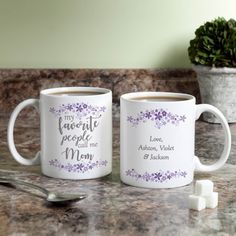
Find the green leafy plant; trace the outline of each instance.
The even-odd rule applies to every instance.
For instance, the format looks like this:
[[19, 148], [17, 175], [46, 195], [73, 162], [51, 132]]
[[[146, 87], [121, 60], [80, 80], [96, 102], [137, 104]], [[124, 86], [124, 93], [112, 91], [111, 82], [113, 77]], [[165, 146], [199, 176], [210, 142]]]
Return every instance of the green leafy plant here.
[[236, 21], [233, 19], [228, 20], [228, 21], [223, 18], [218, 18], [210, 22], [207, 22], [203, 25], [198, 28], [195, 32], [195, 38], [190, 41], [190, 45], [188, 49], [188, 52], [190, 60], [193, 64], [214, 67], [236, 67]]

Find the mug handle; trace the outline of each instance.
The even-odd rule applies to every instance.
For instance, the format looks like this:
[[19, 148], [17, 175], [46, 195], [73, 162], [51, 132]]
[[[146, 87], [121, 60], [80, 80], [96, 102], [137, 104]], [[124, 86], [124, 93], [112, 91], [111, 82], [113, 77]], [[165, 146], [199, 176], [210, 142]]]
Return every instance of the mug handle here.
[[22, 102], [18, 105], [16, 107], [12, 113], [8, 124], [8, 129], [7, 133], [8, 145], [10, 152], [16, 161], [17, 161], [21, 164], [26, 165], [35, 165], [40, 163], [40, 153], [39, 151], [33, 159], [27, 159], [21, 156], [16, 149], [14, 141], [14, 128], [16, 119], [19, 114], [24, 108], [28, 106], [33, 106], [38, 112], [39, 110], [39, 100], [37, 99], [29, 99]]
[[197, 156], [195, 156], [195, 170], [198, 171], [205, 172], [209, 172], [214, 171], [222, 167], [228, 159], [231, 147], [231, 135], [230, 131], [229, 126], [226, 119], [220, 110], [219, 110], [215, 107], [211, 105], [205, 104], [198, 104], [200, 105], [196, 105], [196, 120], [198, 119], [203, 112], [209, 112], [213, 114], [217, 117], [219, 118], [220, 122], [223, 127], [225, 139], [224, 144], [224, 148], [218, 161], [211, 165], [204, 165], [202, 164]]

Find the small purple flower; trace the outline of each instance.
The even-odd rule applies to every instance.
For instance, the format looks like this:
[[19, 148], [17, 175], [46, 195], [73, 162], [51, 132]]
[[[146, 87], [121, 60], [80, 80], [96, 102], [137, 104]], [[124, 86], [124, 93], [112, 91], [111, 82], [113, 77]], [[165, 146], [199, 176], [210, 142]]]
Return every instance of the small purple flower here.
[[82, 112], [83, 109], [81, 105], [77, 106], [76, 107], [76, 111], [79, 112], [77, 111]]
[[49, 163], [49, 165], [53, 165], [54, 161], [52, 160], [50, 160]]
[[185, 171], [180, 174], [184, 177], [186, 177], [187, 173]]
[[166, 180], [166, 177], [164, 176], [163, 175], [161, 180], [164, 181]]
[[151, 118], [151, 113], [150, 112], [146, 112], [145, 115], [146, 118], [149, 119]]
[[99, 109], [103, 112], [105, 112], [106, 108], [105, 106], [104, 106]]
[[83, 104], [83, 108], [87, 108], [87, 105], [85, 104]]
[[165, 116], [166, 116], [167, 112], [166, 111], [162, 111], [162, 115]]
[[84, 166], [82, 163], [77, 165], [77, 169], [78, 169], [82, 170]]
[[154, 178], [160, 179], [162, 176], [163, 175], [159, 172], [154, 174]]
[[73, 110], [73, 106], [70, 104], [69, 103], [66, 107], [66, 109], [70, 111]]
[[56, 108], [52, 107], [48, 110], [53, 113], [55, 112], [55, 109]]
[[128, 116], [127, 119], [127, 121], [132, 122], [133, 119], [132, 116]]
[[156, 119], [161, 120], [162, 117], [160, 112], [156, 113], [155, 114], [155, 120], [158, 120]]
[[180, 116], [180, 121], [181, 121], [185, 122], [186, 116], [184, 115], [182, 116]]

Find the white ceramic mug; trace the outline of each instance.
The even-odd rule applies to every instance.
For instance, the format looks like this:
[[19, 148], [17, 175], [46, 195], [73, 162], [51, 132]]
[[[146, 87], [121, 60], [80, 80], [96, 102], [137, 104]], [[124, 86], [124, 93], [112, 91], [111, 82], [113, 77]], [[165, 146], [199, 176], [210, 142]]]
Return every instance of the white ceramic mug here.
[[[158, 92], [138, 92], [134, 93], [125, 94], [121, 96], [121, 118], [120, 122], [121, 128], [121, 149], [120, 172], [122, 181], [127, 184], [139, 187], [156, 188], [169, 188], [187, 185], [193, 181], [194, 171], [213, 171], [218, 169], [223, 166], [229, 156], [231, 145], [231, 136], [228, 124], [222, 113], [216, 108], [210, 105], [204, 104], [196, 105], [195, 97], [187, 94]], [[195, 122], [203, 112], [210, 112], [218, 117], [223, 127], [225, 138], [224, 149], [219, 160], [215, 163], [211, 165], [203, 165], [194, 154], [195, 144]]]
[[[29, 99], [22, 102], [16, 107], [11, 116], [8, 127], [8, 145], [11, 153], [15, 160], [24, 165], [31, 165], [41, 163], [42, 174], [52, 177], [66, 179], [88, 179], [100, 177], [107, 175], [112, 171], [112, 92], [108, 89], [88, 87], [64, 87], [62, 88], [53, 88], [40, 91], [40, 99]], [[33, 106], [39, 111], [40, 115], [41, 143], [41, 151], [37, 153], [34, 159], [26, 159], [17, 152], [14, 142], [13, 132], [15, 121], [20, 111], [27, 106]]]

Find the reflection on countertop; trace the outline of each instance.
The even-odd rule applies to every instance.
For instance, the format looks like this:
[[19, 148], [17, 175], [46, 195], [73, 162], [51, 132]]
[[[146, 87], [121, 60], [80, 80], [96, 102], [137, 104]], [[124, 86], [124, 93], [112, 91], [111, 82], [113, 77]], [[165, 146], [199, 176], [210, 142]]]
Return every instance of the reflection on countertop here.
[[[0, 185], [0, 235], [122, 235], [233, 235], [236, 231], [236, 162], [235, 158], [236, 150], [236, 124], [231, 125], [232, 139], [233, 143], [230, 157], [227, 163], [221, 170], [208, 174], [199, 173], [195, 175], [195, 179], [209, 178], [215, 182], [215, 191], [219, 191], [219, 206], [215, 209], [207, 209], [200, 212], [188, 210], [187, 203], [187, 197], [193, 190], [193, 185], [171, 189], [148, 189], [132, 187], [121, 183], [119, 177], [119, 120], [114, 120], [113, 141], [113, 173], [101, 179], [77, 181], [62, 180], [49, 178], [40, 174], [40, 166], [22, 166], [13, 160], [8, 150], [6, 140], [6, 127], [8, 118], [0, 118], [0, 176], [12, 176], [25, 181], [36, 183], [54, 191], [88, 193], [88, 198], [75, 204], [62, 207], [51, 207], [45, 204], [44, 200], [28, 194], [24, 191]], [[202, 160], [206, 163], [212, 162], [218, 158], [223, 146], [223, 132], [220, 125], [198, 122], [196, 132], [196, 155], [205, 156]], [[19, 151], [23, 154], [30, 157], [40, 148], [39, 141], [39, 135], [38, 120], [24, 120], [18, 119], [15, 134], [15, 139]]]

